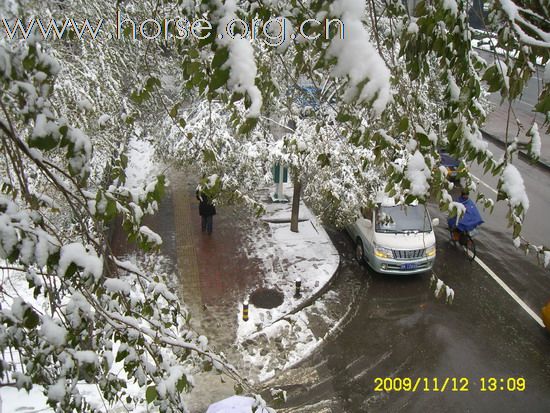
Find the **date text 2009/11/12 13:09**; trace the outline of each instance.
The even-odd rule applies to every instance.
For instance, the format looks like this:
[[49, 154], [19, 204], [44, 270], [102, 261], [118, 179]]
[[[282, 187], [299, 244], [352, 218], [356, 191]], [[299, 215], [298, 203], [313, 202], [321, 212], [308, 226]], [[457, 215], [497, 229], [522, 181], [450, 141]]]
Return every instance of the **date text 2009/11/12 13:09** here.
[[389, 377], [384, 378], [378, 377], [374, 379], [374, 391], [395, 392], [442, 392], [446, 391], [457, 392], [469, 392], [475, 388], [482, 392], [521, 392], [526, 390], [526, 380], [521, 377], [482, 377], [477, 380], [471, 380], [465, 377], [452, 377], [440, 378], [434, 377], [430, 378], [426, 377], [411, 378]]

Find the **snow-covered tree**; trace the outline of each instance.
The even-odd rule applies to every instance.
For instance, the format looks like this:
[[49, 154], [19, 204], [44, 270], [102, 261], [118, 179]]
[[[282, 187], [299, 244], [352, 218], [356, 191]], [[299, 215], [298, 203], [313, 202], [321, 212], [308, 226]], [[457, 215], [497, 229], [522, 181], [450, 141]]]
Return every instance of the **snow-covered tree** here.
[[[425, 202], [434, 196], [445, 211], [452, 203], [446, 178], [437, 166], [437, 147], [444, 146], [453, 154], [481, 164], [499, 178], [499, 199], [507, 202], [515, 239], [529, 205], [522, 179], [513, 162], [520, 145], [512, 140], [504, 158], [496, 160], [481, 137], [480, 127], [486, 115], [483, 99], [484, 82], [510, 103], [520, 96], [527, 80], [544, 65], [536, 111], [550, 117], [550, 50], [549, 7], [545, 2], [490, 1], [487, 30], [494, 33], [495, 63], [487, 63], [474, 51], [468, 17], [471, 0], [433, 0], [421, 2], [414, 11], [408, 11], [399, 0], [272, 1], [240, 2], [233, 0], [89, 3], [77, 0], [52, 3], [11, 1], [0, 6], [8, 19], [41, 17], [62, 19], [77, 14], [95, 21], [105, 17], [104, 37], [80, 39], [74, 24], [61, 39], [44, 41], [44, 28], [32, 27], [27, 40], [20, 34], [0, 38], [0, 170], [0, 255], [5, 270], [25, 276], [27, 296], [2, 286], [4, 302], [0, 314], [0, 348], [13, 347], [20, 351], [26, 369], [13, 375], [18, 387], [42, 385], [50, 403], [60, 410], [93, 410], [79, 390], [78, 381], [97, 384], [107, 404], [122, 403], [129, 409], [153, 403], [162, 411], [186, 411], [180, 392], [193, 386], [192, 372], [213, 366], [234, 376], [235, 372], [207, 348], [207, 339], [189, 330], [185, 308], [163, 283], [163, 277], [118, 260], [110, 250], [104, 231], [116, 216], [122, 216], [128, 236], [147, 249], [156, 249], [162, 240], [141, 222], [144, 214], [155, 213], [166, 181], [161, 175], [138, 187], [126, 186], [124, 144], [131, 135], [157, 141], [165, 154], [184, 155], [206, 176], [217, 176], [214, 185], [222, 188], [221, 200], [244, 200], [256, 206], [254, 187], [269, 181], [271, 164], [279, 159], [291, 166], [308, 202], [326, 219], [341, 223], [352, 218], [356, 206], [373, 201], [380, 182], [390, 194], [405, 202]], [[134, 24], [126, 22], [117, 33], [117, 12], [137, 22], [177, 15], [204, 19], [212, 26], [192, 35], [190, 26], [167, 21], [163, 35], [135, 38]], [[319, 109], [303, 112], [288, 95], [304, 78], [324, 93]], [[252, 30], [240, 30], [241, 36], [228, 34], [228, 27], [239, 18], [244, 22], [281, 17], [252, 41]], [[535, 158], [540, 152], [539, 125], [532, 123], [528, 148]], [[292, 130], [274, 138], [273, 122], [286, 126], [293, 120]], [[339, 19], [326, 31], [321, 21]], [[463, 177], [472, 189], [475, 185], [466, 171]], [[121, 377], [114, 374], [114, 365], [125, 371]], [[132, 384], [142, 390], [132, 393]], [[231, 25], [237, 32], [242, 23]]]
[[[535, 63], [547, 65], [549, 53], [548, 28], [544, 25], [548, 17], [547, 6], [537, 3], [531, 6], [516, 4], [510, 1], [491, 2], [487, 28], [494, 31], [495, 63], [485, 62], [472, 46], [473, 29], [468, 24], [469, 1], [421, 1], [414, 11], [408, 11], [400, 1], [370, 1], [341, 0], [330, 3], [287, 1], [236, 4], [232, 2], [218, 3], [210, 11], [216, 24], [215, 33], [221, 34], [220, 16], [238, 16], [248, 22], [252, 17], [285, 16], [287, 30], [297, 31], [307, 19], [339, 18], [344, 28], [336, 26], [327, 38], [322, 24], [310, 24], [306, 39], [301, 35], [276, 47], [257, 40], [247, 45], [247, 54], [239, 54], [240, 60], [233, 59], [232, 42], [211, 37], [205, 41], [213, 51], [194, 59], [186, 55], [183, 72], [190, 78], [185, 86], [196, 89], [206, 98], [220, 98], [232, 108], [235, 102], [244, 102], [246, 108], [251, 108], [244, 117], [232, 118], [231, 134], [246, 135], [262, 122], [255, 117], [259, 100], [252, 88], [235, 89], [231, 78], [238, 71], [249, 76], [243, 85], [253, 76], [262, 93], [262, 103], [268, 112], [285, 113], [283, 94], [302, 77], [320, 86], [326, 82], [332, 87], [337, 123], [333, 137], [344, 136], [377, 154], [373, 162], [388, 177], [386, 191], [407, 202], [418, 200], [425, 202], [434, 195], [445, 211], [452, 203], [443, 171], [438, 168], [438, 147], [444, 147], [467, 162], [475, 161], [500, 178], [499, 199], [506, 200], [510, 209], [510, 223], [517, 238], [528, 205], [521, 178], [512, 162], [519, 145], [511, 145], [504, 159], [495, 159], [481, 135], [480, 128], [486, 116], [486, 106], [483, 99], [484, 82], [493, 90], [500, 90], [503, 97], [511, 101], [519, 96], [525, 83], [537, 70]], [[536, 109], [546, 115], [548, 111], [548, 82], [543, 80]], [[535, 123], [530, 129], [532, 155], [537, 156], [540, 140]], [[470, 188], [475, 190], [475, 184], [466, 171], [463, 177]], [[199, 80], [200, 67], [210, 80]], [[342, 40], [337, 34], [338, 28], [346, 32]], [[324, 125], [325, 120], [317, 117], [317, 125]], [[507, 50], [503, 58], [496, 51]], [[399, 156], [404, 162], [394, 162]]]

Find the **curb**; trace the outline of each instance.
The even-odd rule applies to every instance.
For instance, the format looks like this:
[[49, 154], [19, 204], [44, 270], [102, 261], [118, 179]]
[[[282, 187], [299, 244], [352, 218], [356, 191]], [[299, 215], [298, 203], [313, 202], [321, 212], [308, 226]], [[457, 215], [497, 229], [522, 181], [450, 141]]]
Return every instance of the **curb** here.
[[248, 336], [244, 337], [244, 339], [249, 339], [255, 336], [261, 334], [265, 330], [276, 324], [278, 322], [285, 319], [291, 315], [293, 315], [307, 307], [311, 305], [320, 297], [326, 292], [336, 279], [340, 272], [341, 262], [340, 258], [338, 258], [338, 265], [336, 269], [328, 281], [321, 287], [316, 291], [309, 297], [287, 313], [283, 315], [276, 319], [268, 325], [265, 326], [260, 330], [254, 332]]
[[268, 325], [264, 326], [261, 330], [256, 331], [250, 335], [245, 337], [245, 340], [262, 333], [266, 329], [274, 325], [279, 321], [284, 320], [288, 317], [297, 313], [305, 308], [310, 306], [320, 297], [327, 291], [334, 282], [338, 276], [340, 271], [341, 266], [341, 262], [340, 255], [338, 253], [334, 254], [338, 257], [338, 264], [332, 275], [330, 277], [324, 284], [309, 297], [288, 312], [281, 316], [276, 319]]
[[[550, 162], [545, 161], [540, 158], [535, 160], [526, 153], [520, 150], [518, 153], [519, 158], [528, 163], [532, 165], [537, 166], [542, 169], [546, 171], [550, 172]], [[499, 138], [493, 135], [486, 132], [482, 129], [480, 129], [484, 137], [487, 138], [496, 145], [503, 149], [507, 149], [505, 143]]]
[[[289, 218], [275, 218], [263, 217], [262, 216], [261, 221], [269, 223], [291, 223], [291, 219]], [[304, 222], [310, 220], [307, 218], [299, 217], [298, 220], [298, 222]]]
[[338, 259], [338, 265], [336, 269], [328, 281], [308, 298], [293, 309], [284, 315], [273, 321], [270, 326], [286, 318], [291, 315], [293, 315], [307, 307], [311, 305], [329, 289], [338, 276], [340, 271], [341, 263], [340, 256]]

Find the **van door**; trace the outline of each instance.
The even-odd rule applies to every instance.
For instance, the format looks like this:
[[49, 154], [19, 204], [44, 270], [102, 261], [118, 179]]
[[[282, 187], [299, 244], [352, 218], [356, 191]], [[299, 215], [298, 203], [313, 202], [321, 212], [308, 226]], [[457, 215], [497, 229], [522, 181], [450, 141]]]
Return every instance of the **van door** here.
[[[360, 229], [361, 237], [363, 244], [365, 255], [368, 261], [373, 253], [374, 222], [373, 220], [374, 216], [374, 210], [371, 208], [362, 207], [361, 210], [361, 217], [358, 221], [358, 226]], [[372, 223], [369, 227], [366, 220], [368, 220]]]

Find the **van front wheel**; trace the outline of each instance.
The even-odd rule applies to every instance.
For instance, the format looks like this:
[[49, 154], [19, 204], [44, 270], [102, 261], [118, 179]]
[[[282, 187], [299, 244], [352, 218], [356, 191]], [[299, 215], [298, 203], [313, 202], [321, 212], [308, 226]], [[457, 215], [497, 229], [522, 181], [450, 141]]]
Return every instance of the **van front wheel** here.
[[364, 263], [364, 250], [362, 242], [360, 239], [357, 239], [355, 249], [355, 257], [359, 264], [360, 262], [360, 264]]

